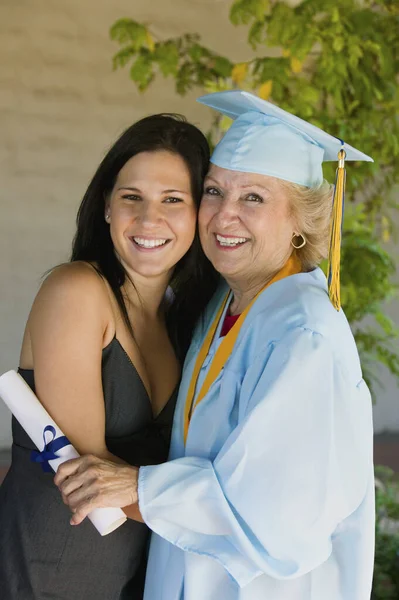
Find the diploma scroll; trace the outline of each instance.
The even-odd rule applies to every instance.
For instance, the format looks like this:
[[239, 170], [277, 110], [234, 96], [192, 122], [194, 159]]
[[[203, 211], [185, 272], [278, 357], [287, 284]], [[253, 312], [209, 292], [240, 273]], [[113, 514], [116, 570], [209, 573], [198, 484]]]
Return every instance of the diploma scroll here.
[[[39, 452], [34, 451], [34, 461], [44, 463], [44, 470], [48, 470], [45, 465], [49, 465], [56, 472], [60, 464], [68, 460], [79, 457], [78, 453], [69, 442], [24, 380], [16, 371], [12, 370], [0, 376], [0, 396], [28, 435], [39, 450]], [[100, 508], [93, 511], [87, 516], [102, 536], [109, 534], [125, 522], [127, 518], [120, 508]]]

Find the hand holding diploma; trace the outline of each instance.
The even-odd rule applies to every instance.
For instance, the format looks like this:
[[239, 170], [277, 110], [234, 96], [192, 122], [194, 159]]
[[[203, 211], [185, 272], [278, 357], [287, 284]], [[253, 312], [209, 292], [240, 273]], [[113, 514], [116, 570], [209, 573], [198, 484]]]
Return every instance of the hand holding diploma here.
[[74, 513], [70, 524], [78, 525], [95, 509], [106, 507], [123, 507], [127, 515], [135, 520], [142, 521], [138, 506], [138, 496], [137, 485], [139, 468], [128, 465], [114, 463], [108, 460], [99, 458], [92, 455], [88, 455], [66, 462], [60, 466], [54, 480], [60, 490], [64, 501]]

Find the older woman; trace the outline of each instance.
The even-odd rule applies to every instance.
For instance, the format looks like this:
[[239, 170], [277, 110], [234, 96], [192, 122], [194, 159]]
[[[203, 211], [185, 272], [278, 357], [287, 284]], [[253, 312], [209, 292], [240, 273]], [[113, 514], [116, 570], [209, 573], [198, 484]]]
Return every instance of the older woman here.
[[[236, 119], [216, 149], [206, 181], [199, 217], [200, 236], [205, 253], [226, 281], [210, 303], [205, 320], [199, 324], [186, 359], [175, 417], [170, 459], [168, 463], [136, 469], [87, 456], [62, 466], [55, 480], [74, 513], [72, 524], [79, 524], [94, 506], [124, 506], [137, 503], [142, 518], [154, 532], [147, 575], [145, 598], [151, 600], [366, 600], [370, 595], [373, 559], [374, 502], [371, 405], [351, 331], [343, 312], [329, 301], [326, 278], [317, 265], [327, 253], [332, 191], [322, 178], [321, 163], [344, 149], [347, 159], [371, 159], [314, 127], [249, 94], [240, 91], [209, 95], [201, 101]], [[337, 284], [336, 258], [331, 280]], [[334, 236], [339, 228], [339, 218], [331, 227]], [[333, 253], [339, 251], [333, 239]]]

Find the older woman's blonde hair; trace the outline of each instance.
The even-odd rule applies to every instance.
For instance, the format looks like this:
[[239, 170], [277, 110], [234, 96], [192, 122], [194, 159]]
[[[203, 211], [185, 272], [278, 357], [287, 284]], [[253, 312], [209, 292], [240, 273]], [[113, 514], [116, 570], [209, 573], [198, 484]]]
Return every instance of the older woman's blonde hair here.
[[294, 250], [301, 261], [304, 270], [309, 271], [316, 267], [322, 260], [328, 256], [328, 251], [334, 186], [324, 180], [320, 186], [313, 188], [309, 188], [293, 183], [282, 181], [283, 186], [290, 201], [292, 215], [296, 221], [298, 228], [298, 234], [302, 234], [306, 240], [306, 244], [302, 248]]

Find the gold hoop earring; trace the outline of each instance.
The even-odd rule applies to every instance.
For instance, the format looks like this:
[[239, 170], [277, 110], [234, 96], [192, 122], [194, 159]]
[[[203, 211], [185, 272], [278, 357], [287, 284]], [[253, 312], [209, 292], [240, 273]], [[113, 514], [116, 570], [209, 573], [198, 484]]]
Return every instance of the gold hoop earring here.
[[[305, 246], [306, 242], [306, 238], [302, 235], [304, 234], [299, 234], [293, 233], [292, 239], [291, 240], [291, 244], [295, 249], [299, 249]], [[302, 240], [302, 242], [298, 244], [295, 244], [294, 242], [294, 238], [301, 238]]]

